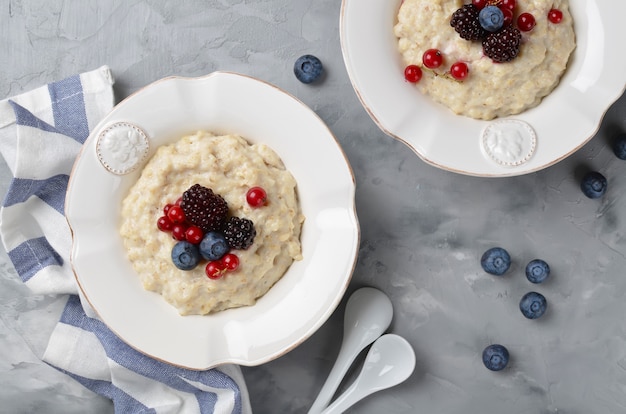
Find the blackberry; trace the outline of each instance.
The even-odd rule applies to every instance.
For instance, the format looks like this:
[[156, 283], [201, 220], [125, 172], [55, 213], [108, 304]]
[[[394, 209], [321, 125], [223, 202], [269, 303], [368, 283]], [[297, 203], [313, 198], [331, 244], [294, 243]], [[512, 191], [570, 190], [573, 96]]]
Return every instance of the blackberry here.
[[479, 18], [479, 14], [480, 12], [477, 7], [470, 3], [463, 6], [454, 12], [451, 17], [450, 24], [463, 39], [472, 41], [477, 40], [481, 40], [489, 33], [480, 25]]
[[220, 230], [225, 223], [228, 213], [228, 206], [225, 200], [219, 195], [214, 193], [210, 188], [204, 187], [198, 184], [195, 184], [183, 193], [182, 200], [180, 206], [183, 210], [187, 221], [192, 224], [201, 228], [204, 233]]
[[484, 54], [496, 62], [502, 63], [507, 62], [515, 58], [519, 53], [522, 36], [520, 30], [512, 26], [507, 26], [497, 32], [489, 34], [482, 42], [483, 50]]
[[223, 234], [229, 246], [234, 249], [245, 250], [251, 246], [256, 235], [256, 231], [253, 222], [248, 219], [236, 217], [233, 216], [228, 219], [223, 230]]

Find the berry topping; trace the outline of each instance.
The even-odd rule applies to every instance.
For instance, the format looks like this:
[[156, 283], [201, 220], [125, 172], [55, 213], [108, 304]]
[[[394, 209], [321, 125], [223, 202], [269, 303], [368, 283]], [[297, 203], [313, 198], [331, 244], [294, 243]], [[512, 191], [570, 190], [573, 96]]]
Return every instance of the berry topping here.
[[589, 198], [594, 199], [602, 197], [605, 193], [607, 189], [607, 180], [602, 174], [598, 172], [593, 171], [586, 174], [583, 178], [581, 182], [581, 189], [584, 195]]
[[612, 148], [614, 153], [618, 158], [622, 160], [626, 160], [626, 133], [619, 133], [614, 139], [612, 144]]
[[227, 272], [236, 270], [239, 266], [239, 259], [236, 255], [231, 253], [226, 253], [221, 259], [217, 260], [213, 260], [207, 263], [205, 270], [206, 275], [211, 279], [219, 279]]
[[466, 78], [469, 72], [469, 69], [466, 63], [462, 62], [456, 62], [451, 66], [450, 71], [450, 73], [453, 78], [458, 80], [462, 80]]
[[504, 249], [499, 247], [495, 247], [488, 250], [482, 255], [481, 260], [481, 265], [485, 272], [495, 275], [500, 276], [507, 272], [510, 267], [511, 263], [511, 259], [509, 253]]
[[492, 371], [499, 371], [503, 369], [507, 366], [509, 359], [509, 353], [506, 347], [502, 345], [498, 344], [493, 344], [485, 348], [482, 354], [482, 359], [485, 367]]
[[212, 261], [221, 259], [230, 249], [226, 240], [222, 234], [218, 232], [207, 232], [204, 236], [199, 246], [200, 253], [204, 259]]
[[493, 60], [493, 61], [501, 63], [510, 61], [518, 55], [521, 41], [521, 33], [516, 27], [508, 26], [503, 28], [499, 31], [494, 33], [490, 33], [482, 42], [484, 54]]
[[174, 265], [178, 268], [182, 270], [191, 270], [197, 266], [200, 260], [200, 255], [198, 247], [195, 245], [186, 241], [180, 241], [174, 245], [171, 255]]
[[415, 83], [419, 82], [421, 79], [422, 75], [422, 71], [420, 67], [416, 65], [408, 65], [405, 69], [404, 74], [405, 78], [408, 82]]
[[488, 1], [489, 0], [472, 0], [472, 4], [479, 10], [483, 8], [487, 5]]
[[429, 49], [424, 52], [423, 57], [423, 65], [430, 69], [435, 69], [441, 66], [443, 62], [443, 57], [441, 52], [437, 49]]
[[177, 206], [172, 206], [168, 209], [167, 216], [171, 221], [172, 223], [179, 224], [184, 222], [186, 218], [185, 214], [181, 207]]
[[507, 8], [500, 8], [500, 10], [502, 10], [504, 17], [503, 27], [505, 27], [510, 26], [513, 20], [514, 16], [513, 12], [511, 9]]
[[313, 82], [320, 78], [322, 74], [323, 70], [323, 66], [320, 60], [316, 57], [312, 55], [303, 55], [297, 59], [294, 65], [294, 73], [297, 79], [303, 83], [308, 84]]
[[198, 244], [202, 241], [204, 234], [202, 230], [199, 227], [191, 225], [193, 226], [188, 227], [185, 232], [185, 240], [186, 240], [193, 244]]
[[248, 204], [252, 207], [260, 207], [266, 205], [267, 201], [267, 196], [266, 191], [262, 188], [257, 186], [251, 188], [247, 191], [246, 198]]
[[181, 224], [174, 224], [171, 229], [173, 238], [180, 241], [185, 240], [186, 235], [186, 231], [187, 229], [185, 225]]
[[239, 258], [235, 254], [229, 253], [225, 255], [224, 255], [221, 261], [223, 265], [227, 270], [232, 271], [236, 270], [238, 268], [239, 264]]
[[519, 306], [520, 310], [525, 317], [529, 319], [536, 319], [542, 316], [545, 312], [547, 308], [547, 303], [546, 299], [542, 294], [535, 292], [529, 292], [523, 296], [520, 302]]
[[211, 279], [218, 279], [222, 277], [227, 270], [224, 264], [219, 260], [215, 260], [217, 261], [212, 261], [208, 262], [205, 268], [205, 272], [207, 276]]
[[517, 23], [517, 25], [520, 31], [527, 32], [533, 29], [536, 23], [534, 16], [530, 13], [523, 13], [518, 16]]
[[528, 280], [532, 283], [538, 284], [543, 282], [549, 277], [550, 273], [550, 268], [548, 264], [544, 260], [538, 259], [534, 259], [527, 264], [525, 271], [526, 276]]
[[507, 8], [508, 9], [512, 11], [513, 11], [516, 5], [516, 0], [500, 0], [500, 2], [498, 6], [499, 7], [503, 9]]
[[489, 32], [495, 32], [499, 30], [503, 27], [504, 23], [504, 14], [502, 10], [498, 7], [489, 5], [482, 9], [479, 14], [479, 22], [482, 28]]
[[166, 216], [161, 216], [157, 221], [157, 225], [158, 229], [164, 232], [171, 231], [173, 226], [173, 224], [170, 219]]
[[230, 217], [224, 227], [223, 234], [228, 244], [231, 248], [244, 250], [248, 248], [252, 245], [256, 232], [252, 221], [248, 219], [236, 217]]
[[204, 187], [198, 184], [196, 184], [183, 193], [182, 200], [180, 206], [184, 212], [188, 222], [198, 227], [204, 232], [219, 230], [223, 225], [227, 217], [228, 211], [228, 206], [226, 202], [220, 195], [216, 194], [209, 188]]
[[174, 206], [174, 204], [169, 203], [164, 206], [163, 211], [164, 215], [167, 215], [169, 211], [170, 208]]
[[475, 4], [466, 4], [454, 12], [451, 17], [450, 24], [461, 37], [462, 38], [468, 40], [480, 40], [484, 38], [487, 33], [483, 27], [479, 24], [479, 9], [480, 9], [486, 5], [482, 4], [482, 7], [479, 7]]
[[557, 24], [561, 22], [563, 17], [563, 12], [557, 9], [551, 9], [548, 14], [548, 18], [551, 23]]

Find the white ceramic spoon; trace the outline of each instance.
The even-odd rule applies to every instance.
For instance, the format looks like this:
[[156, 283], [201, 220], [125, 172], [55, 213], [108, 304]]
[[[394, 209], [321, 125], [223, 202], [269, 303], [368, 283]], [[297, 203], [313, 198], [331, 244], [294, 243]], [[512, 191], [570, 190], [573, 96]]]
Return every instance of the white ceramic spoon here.
[[392, 387], [406, 380], [414, 372], [415, 362], [415, 356], [412, 346], [403, 338], [394, 334], [385, 334], [375, 341], [369, 351], [360, 374], [351, 386], [332, 403], [322, 414], [337, 414], [342, 413], [354, 404], [369, 395], [378, 391]]
[[350, 297], [346, 305], [344, 318], [343, 341], [336, 361], [323, 387], [308, 413], [313, 414], [318, 414], [327, 406], [348, 369], [359, 353], [383, 334], [390, 325], [393, 314], [393, 309], [390, 299], [380, 290], [369, 287], [357, 289]]

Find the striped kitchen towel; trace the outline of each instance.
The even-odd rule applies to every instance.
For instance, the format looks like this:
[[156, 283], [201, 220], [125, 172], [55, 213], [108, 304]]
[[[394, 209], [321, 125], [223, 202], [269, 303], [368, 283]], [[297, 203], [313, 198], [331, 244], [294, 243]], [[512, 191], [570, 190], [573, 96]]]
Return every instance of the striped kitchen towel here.
[[105, 66], [98, 69], [62, 80], [14, 97], [0, 101], [0, 150], [13, 176], [0, 211], [0, 236], [10, 259], [23, 282], [36, 294], [66, 295], [68, 299], [60, 319], [49, 340], [43, 360], [76, 380], [91, 390], [112, 400], [117, 413], [250, 413], [251, 409], [243, 377], [239, 366], [227, 365], [204, 371], [185, 370], [150, 358], [129, 347], [111, 332], [82, 301], [70, 265], [71, 234], [64, 216], [65, 193], [72, 165], [90, 131], [114, 105], [113, 80], [109, 68]]

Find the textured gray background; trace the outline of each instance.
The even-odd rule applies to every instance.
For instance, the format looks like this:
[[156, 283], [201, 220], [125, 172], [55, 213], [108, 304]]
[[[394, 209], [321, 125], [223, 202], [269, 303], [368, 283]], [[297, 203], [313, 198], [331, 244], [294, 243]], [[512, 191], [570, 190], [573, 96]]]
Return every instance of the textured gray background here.
[[[614, 414], [626, 412], [626, 273], [626, 162], [617, 159], [606, 144], [616, 131], [626, 130], [626, 100], [624, 96], [610, 109], [596, 137], [570, 158], [544, 171], [520, 177], [491, 179], [462, 176], [433, 168], [419, 159], [410, 149], [380, 132], [361, 106], [351, 86], [342, 61], [339, 38], [340, 0], [192, 1], [1, 0], [0, 5], [0, 98], [5, 98], [67, 76], [108, 64], [116, 79], [115, 92], [118, 100], [147, 84], [167, 75], [198, 76], [217, 70], [236, 71], [269, 81], [300, 98], [324, 119], [339, 140], [353, 168], [357, 184], [356, 201], [363, 239], [350, 292], [363, 285], [379, 287], [393, 298], [395, 315], [390, 331], [406, 337], [415, 348], [418, 363], [414, 374], [406, 383], [361, 401], [353, 413], [521, 413]], [[0, 411], [15, 413], [112, 413], [112, 406], [38, 360], [48, 328], [54, 324], [60, 302], [32, 294], [21, 284], [3, 252], [0, 258]], [[340, 347], [343, 305], [317, 333], [296, 350], [264, 366], [244, 369], [255, 413], [305, 413], [321, 386]], [[483, 251], [495, 245], [506, 247], [515, 261], [507, 276], [497, 280], [482, 273], [478, 261]], [[293, 60], [307, 52], [322, 59], [328, 74], [321, 85], [301, 85], [292, 74]], [[506, 344], [513, 355], [509, 369], [498, 373], [488, 372], [479, 361], [482, 348], [493, 341]], [[545, 294], [551, 306], [542, 320], [526, 321], [516, 308], [520, 297], [533, 287]], [[600, 200], [585, 199], [578, 187], [581, 174], [590, 169], [600, 170], [609, 180], [609, 193]], [[539, 256], [551, 264], [554, 278], [540, 287], [531, 286], [522, 275], [526, 262]], [[4, 193], [10, 178], [5, 165], [0, 165], [0, 190]], [[555, 116], [554, 123], [568, 122]], [[546, 139], [568, 139], [557, 135]]]

